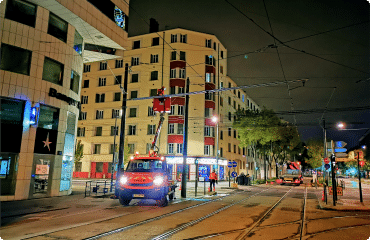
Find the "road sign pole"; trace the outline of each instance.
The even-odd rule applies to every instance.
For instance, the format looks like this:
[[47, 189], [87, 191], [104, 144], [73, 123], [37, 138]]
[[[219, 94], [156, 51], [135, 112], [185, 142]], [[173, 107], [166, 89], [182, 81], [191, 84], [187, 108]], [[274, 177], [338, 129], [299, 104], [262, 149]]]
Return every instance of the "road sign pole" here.
[[362, 193], [361, 180], [360, 167], [360, 163], [359, 158], [360, 154], [358, 151], [357, 155], [358, 153], [358, 170], [359, 182], [359, 186], [360, 200], [361, 204], [363, 202]]
[[229, 180], [229, 187], [231, 187], [230, 178], [230, 167], [228, 172]]

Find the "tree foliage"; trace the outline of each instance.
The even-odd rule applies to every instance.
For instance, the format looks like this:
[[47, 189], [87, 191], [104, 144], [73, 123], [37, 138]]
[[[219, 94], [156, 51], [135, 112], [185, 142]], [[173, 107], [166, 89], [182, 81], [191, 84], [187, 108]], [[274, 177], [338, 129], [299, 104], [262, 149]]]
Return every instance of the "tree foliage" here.
[[82, 143], [81, 145], [81, 140], [78, 140], [76, 145], [75, 148], [75, 153], [74, 162], [75, 164], [80, 162], [83, 157], [84, 157], [83, 150], [84, 145]]
[[318, 139], [311, 139], [306, 142], [308, 156], [307, 163], [313, 168], [317, 168], [321, 166], [322, 166], [322, 161], [324, 153], [324, 145], [322, 140]]

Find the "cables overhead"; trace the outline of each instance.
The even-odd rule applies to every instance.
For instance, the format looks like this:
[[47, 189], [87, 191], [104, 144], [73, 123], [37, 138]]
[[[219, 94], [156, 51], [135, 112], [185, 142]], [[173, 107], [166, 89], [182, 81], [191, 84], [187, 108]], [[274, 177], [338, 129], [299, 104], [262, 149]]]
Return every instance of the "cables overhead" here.
[[303, 114], [319, 113], [326, 112], [334, 112], [353, 111], [357, 111], [366, 110], [370, 109], [370, 106], [363, 106], [361, 107], [352, 107], [338, 108], [326, 109], [328, 108], [322, 109], [315, 109], [301, 110], [289, 111], [285, 111], [275, 112], [276, 114], [280, 115], [284, 115]]

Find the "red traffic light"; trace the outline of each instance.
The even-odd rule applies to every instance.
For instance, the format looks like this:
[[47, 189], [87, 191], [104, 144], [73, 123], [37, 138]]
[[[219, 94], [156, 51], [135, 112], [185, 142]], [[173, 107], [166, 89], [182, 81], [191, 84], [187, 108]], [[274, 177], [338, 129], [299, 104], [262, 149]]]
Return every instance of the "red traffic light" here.
[[365, 161], [360, 161], [359, 163], [362, 168], [365, 164]]
[[324, 160], [325, 164], [329, 164], [329, 159], [328, 158], [324, 158]]

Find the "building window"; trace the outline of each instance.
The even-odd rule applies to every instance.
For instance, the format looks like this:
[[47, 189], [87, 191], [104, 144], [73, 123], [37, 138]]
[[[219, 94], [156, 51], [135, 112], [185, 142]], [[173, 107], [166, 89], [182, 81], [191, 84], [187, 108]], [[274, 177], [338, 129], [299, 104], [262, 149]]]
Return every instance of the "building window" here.
[[136, 40], [138, 41], [134, 41], [133, 44], [133, 49], [139, 49], [140, 47], [140, 40]]
[[88, 96], [81, 96], [81, 104], [88, 104]]
[[119, 127], [117, 126], [111, 126], [111, 136], [117, 136], [118, 135], [118, 131]]
[[154, 109], [153, 111], [153, 107], [148, 107], [148, 116], [154, 116], [155, 114]]
[[138, 91], [131, 91], [131, 99], [134, 99], [138, 97]]
[[135, 144], [128, 144], [129, 154], [134, 154], [135, 152]]
[[204, 148], [204, 155], [205, 155], [209, 156], [210, 154], [210, 150], [211, 146], [209, 145], [205, 145]]
[[170, 78], [176, 78], [176, 69], [171, 69], [170, 74]]
[[231, 88], [232, 87], [230, 81], [228, 84], [228, 88]]
[[211, 73], [206, 73], [206, 82], [211, 82]]
[[71, 73], [70, 88], [70, 89], [76, 93], [78, 93], [79, 89], [80, 76], [74, 71], [72, 69]]
[[90, 72], [91, 68], [91, 65], [89, 64], [84, 64], [84, 72]]
[[105, 94], [104, 93], [102, 94], [96, 94], [96, 103], [100, 103], [105, 102]]
[[228, 143], [228, 152], [231, 152], [231, 143]]
[[179, 134], [183, 134], [184, 130], [184, 124], [182, 124], [178, 123], [178, 127], [177, 132]]
[[102, 70], [106, 70], [107, 68], [107, 62], [100, 62], [100, 68], [98, 69]]
[[184, 87], [178, 87], [178, 92], [179, 94], [184, 93]]
[[238, 148], [238, 154], [242, 153], [241, 152], [241, 150], [239, 146]]
[[212, 65], [213, 60], [214, 61], [212, 56], [205, 55], [205, 64], [208, 65]]
[[172, 105], [171, 104], [170, 111], [169, 115], [174, 115], [175, 113], [175, 107], [176, 106]]
[[214, 101], [214, 95], [215, 97], [214, 93], [212, 93], [206, 92], [205, 95], [205, 100], [210, 100]]
[[77, 137], [85, 137], [85, 127], [78, 127], [77, 130]]
[[236, 153], [236, 145], [234, 145], [234, 153]]
[[222, 157], [223, 157], [223, 148], [220, 148], [219, 152], [219, 156]]
[[233, 101], [233, 108], [236, 109], [236, 101]]
[[240, 91], [238, 91], [238, 97], [240, 100], [241, 93], [240, 95]]
[[173, 124], [169, 124], [168, 127], [168, 134], [174, 134], [175, 133], [174, 130], [174, 124], [172, 123]]
[[180, 51], [180, 60], [186, 61], [186, 53], [182, 51]]
[[228, 120], [231, 121], [231, 112], [228, 112]]
[[151, 80], [158, 80], [158, 71], [152, 71], [151, 74]]
[[177, 144], [177, 152], [178, 154], [182, 154], [183, 152], [183, 144]]
[[45, 57], [44, 63], [43, 74], [42, 79], [48, 81], [62, 86], [63, 80], [64, 65], [54, 60], [47, 57]]
[[180, 105], [178, 107], [178, 115], [184, 115], [184, 106]]
[[47, 33], [55, 37], [64, 42], [67, 42], [68, 24], [67, 22], [50, 12], [49, 13], [49, 20], [48, 31]]
[[112, 118], [119, 118], [120, 116], [120, 110], [118, 109], [112, 109]]
[[[31, 60], [32, 52], [28, 50], [5, 44], [1, 44], [1, 56], [0, 69], [12, 72], [26, 75], [30, 76], [30, 72]], [[50, 69], [53, 70], [55, 69]]]
[[156, 37], [152, 39], [152, 46], [156, 46], [159, 45], [159, 37]]
[[151, 143], [147, 143], [146, 146], [146, 154], [148, 154], [151, 149], [152, 145]]
[[224, 82], [220, 82], [220, 89], [222, 89], [224, 84], [222, 83]]
[[138, 82], [138, 78], [139, 74], [132, 74], [131, 77], [132, 75], [131, 79], [131, 83], [135, 83]]
[[151, 89], [150, 92], [150, 96], [157, 96], [157, 89]]
[[172, 51], [171, 54], [171, 60], [176, 60], [176, 55], [177, 55], [176, 51]]
[[223, 60], [223, 51], [221, 51], [221, 57]]
[[137, 117], [137, 108], [130, 108], [129, 117]]
[[174, 152], [174, 144], [173, 143], [169, 143], [168, 146], [168, 154], [173, 154]]
[[140, 64], [139, 57], [132, 57], [131, 60], [131, 66], [136, 66]]
[[154, 135], [156, 131], [156, 125], [155, 124], [153, 125], [148, 125], [147, 134], [150, 135]]
[[210, 118], [211, 114], [210, 108], [205, 108], [204, 115], [207, 119], [209, 116]]
[[170, 94], [176, 94], [176, 87], [174, 86], [170, 88]]
[[27, 2], [26, 2], [19, 0], [8, 0], [7, 2], [7, 6], [5, 14], [5, 18], [24, 24], [33, 27], [35, 27], [36, 17], [36, 6]]
[[223, 140], [223, 131], [220, 131], [220, 139]]
[[92, 154], [100, 154], [101, 148], [101, 144], [94, 144], [94, 153]]
[[95, 132], [95, 136], [102, 136], [102, 127], [96, 127]]
[[213, 137], [214, 135], [214, 128], [209, 126], [205, 126], [204, 131], [204, 136], [208, 136]]
[[122, 68], [123, 66], [123, 59], [119, 59], [121, 60], [116, 60], [115, 63], [115, 68]]
[[84, 80], [83, 88], [89, 88], [89, 80]]
[[206, 39], [206, 43], [205, 46], [209, 48], [212, 48], [212, 40], [210, 39]]
[[104, 77], [105, 78], [99, 77], [98, 86], [106, 86], [106, 78]]
[[103, 115], [104, 111], [102, 110], [97, 110], [96, 113], [96, 119], [103, 119]]
[[80, 120], [86, 120], [87, 114], [87, 112], [80, 112], [79, 119]]
[[237, 138], [237, 132], [238, 131], [234, 130], [234, 138]]
[[186, 34], [184, 35], [180, 34], [180, 42], [183, 43], [187, 43], [187, 35]]
[[228, 136], [232, 137], [231, 136], [232, 129], [230, 128], [228, 128]]
[[220, 73], [223, 74], [223, 66], [220, 66]]
[[177, 34], [171, 34], [171, 43], [173, 43], [177, 42]]
[[121, 93], [120, 92], [116, 92], [115, 94], [114, 92], [114, 96], [113, 101], [120, 101], [121, 99]]
[[110, 144], [110, 149], [109, 154], [114, 154], [112, 153], [116, 152], [117, 148], [116, 150], [117, 143], [115, 147], [115, 144]]
[[223, 106], [223, 99], [224, 98], [220, 97], [220, 106]]
[[186, 78], [186, 73], [185, 69], [180, 69], [179, 72], [179, 78]]
[[152, 55], [151, 53], [151, 58], [150, 62], [153, 63], [158, 63], [158, 54], [157, 54]]
[[136, 135], [136, 125], [129, 125], [128, 128], [129, 126], [128, 131], [128, 135]]
[[119, 75], [115, 76], [115, 85], [120, 84], [122, 84], [122, 75]]

